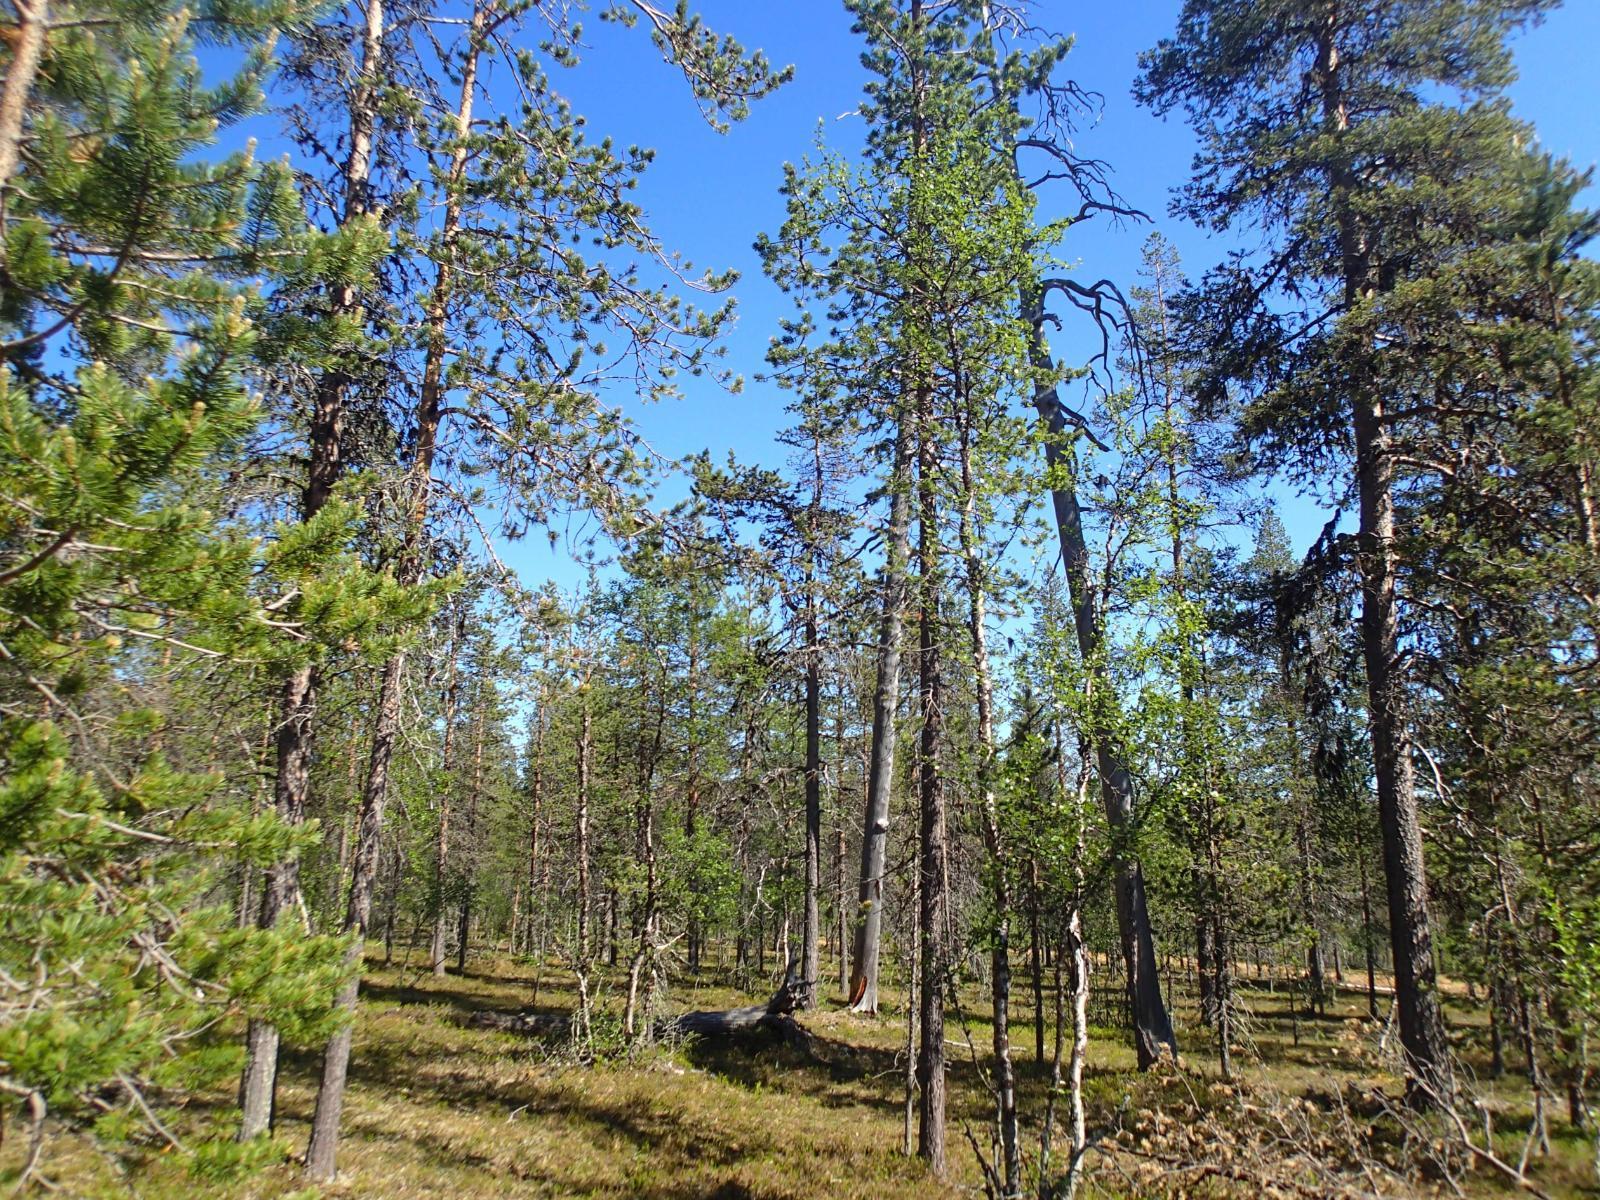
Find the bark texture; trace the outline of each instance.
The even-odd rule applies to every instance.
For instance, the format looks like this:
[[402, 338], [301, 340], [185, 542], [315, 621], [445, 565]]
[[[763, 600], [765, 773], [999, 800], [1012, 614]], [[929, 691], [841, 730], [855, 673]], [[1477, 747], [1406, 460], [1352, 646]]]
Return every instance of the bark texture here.
[[[1394, 465], [1386, 407], [1377, 387], [1355, 376], [1347, 380], [1355, 447], [1359, 519], [1357, 539], [1362, 598], [1361, 624], [1368, 693], [1368, 710], [1391, 935], [1400, 1036], [1410, 1079], [1408, 1094], [1412, 1103], [1425, 1108], [1451, 1091], [1448, 1051], [1433, 959], [1423, 840], [1415, 791], [1410, 730], [1405, 706], [1399, 644], [1398, 556], [1395, 539]], [[1352, 308], [1377, 293], [1379, 272], [1371, 241], [1356, 212], [1357, 175], [1340, 151], [1331, 163], [1332, 203], [1338, 227], [1346, 308]], [[1340, 74], [1338, 13], [1331, 12], [1318, 40], [1314, 77], [1322, 98], [1324, 124], [1342, 143], [1351, 127]]]

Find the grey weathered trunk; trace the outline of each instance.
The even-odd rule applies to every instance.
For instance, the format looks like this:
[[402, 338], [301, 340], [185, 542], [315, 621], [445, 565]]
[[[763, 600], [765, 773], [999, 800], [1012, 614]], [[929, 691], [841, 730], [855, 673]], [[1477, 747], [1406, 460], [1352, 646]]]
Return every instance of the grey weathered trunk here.
[[[1134, 832], [1134, 796], [1132, 779], [1114, 745], [1110, 728], [1095, 728], [1090, 731], [1095, 747], [1102, 800], [1113, 835], [1114, 890], [1122, 955], [1125, 967], [1136, 1054], [1140, 1068], [1149, 1068], [1165, 1054], [1177, 1055], [1177, 1043], [1162, 994], [1141, 866], [1122, 842]], [[1075, 488], [1076, 466], [1063, 409], [1053, 388], [1040, 388], [1033, 403], [1047, 431], [1046, 456], [1052, 479], [1052, 499], [1064, 569], [1069, 587], [1080, 654], [1089, 671], [1102, 687], [1110, 687], [1103, 659], [1104, 637], [1099, 622], [1081, 508]], [[1035, 325], [1034, 361], [1040, 367], [1053, 367], [1040, 330], [1042, 310], [1037, 298], [1029, 298], [1024, 305]], [[1092, 707], [1097, 712], [1109, 701], [1104, 699]]]
[[877, 1012], [883, 907], [883, 888], [897, 731], [895, 721], [899, 695], [910, 523], [910, 497], [908, 487], [912, 419], [908, 413], [899, 420], [890, 480], [890, 510], [882, 578], [882, 602], [873, 703], [873, 720], [850, 985], [848, 999], [855, 1012]]

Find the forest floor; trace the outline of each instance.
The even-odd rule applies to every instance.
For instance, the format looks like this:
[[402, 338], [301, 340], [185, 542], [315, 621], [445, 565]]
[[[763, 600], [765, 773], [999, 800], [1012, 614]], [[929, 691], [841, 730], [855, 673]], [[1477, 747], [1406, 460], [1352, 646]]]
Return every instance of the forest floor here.
[[[636, 1197], [650, 1200], [972, 1196], [983, 1190], [975, 1144], [989, 1154], [992, 1111], [983, 1075], [990, 1041], [986, 999], [975, 986], [949, 1018], [949, 1179], [939, 1182], [903, 1153], [906, 1022], [903, 996], [890, 990], [877, 1019], [848, 1014], [833, 1000], [801, 1019], [819, 1041], [824, 1062], [784, 1046], [688, 1045], [577, 1063], [564, 1036], [547, 1042], [463, 1025], [473, 1012], [526, 1010], [562, 1014], [574, 1008], [570, 974], [550, 968], [539, 974], [526, 963], [478, 955], [464, 975], [369, 963], [358, 1026], [337, 1185], [304, 1192], [293, 1160], [303, 1149], [314, 1096], [314, 1056], [289, 1056], [281, 1082], [277, 1130], [278, 1164], [236, 1180], [199, 1179], [157, 1148], [117, 1166], [62, 1131], [51, 1137], [48, 1172], [61, 1195], [237, 1200], [291, 1197]], [[1249, 1011], [1238, 1055], [1239, 1085], [1224, 1085], [1182, 990], [1176, 998], [1185, 1068], [1139, 1076], [1123, 1034], [1095, 1028], [1084, 1089], [1098, 1148], [1088, 1156], [1088, 1196], [1255, 1196], [1388, 1195], [1525, 1195], [1481, 1161], [1473, 1171], [1448, 1130], [1414, 1128], [1410, 1139], [1370, 1096], [1399, 1089], [1375, 1054], [1381, 1027], [1367, 1018], [1365, 993], [1341, 991], [1326, 1017], [1296, 1016], [1290, 993], [1244, 980], [1239, 999]], [[1024, 973], [1018, 972], [1013, 1031], [1025, 1154], [1036, 1160], [1050, 1066], [1035, 1062], [1033, 1015]], [[1482, 1146], [1487, 1111], [1497, 1155], [1514, 1165], [1522, 1153], [1530, 1113], [1527, 1085], [1509, 1075], [1476, 1084], [1481, 1122], [1468, 1131]], [[1551, 1197], [1596, 1196], [1592, 1146], [1551, 1113], [1551, 1155], [1532, 1160], [1531, 1177]], [[712, 981], [674, 986], [670, 1010], [728, 1008], [766, 999]], [[1488, 1065], [1485, 1032], [1466, 1009], [1450, 1013], [1462, 1061], [1482, 1078]], [[177, 1128], [203, 1129], [229, 1097], [195, 1097]], [[599, 1031], [615, 1026], [616, 983], [600, 987]], [[22, 1139], [0, 1145], [0, 1181], [5, 1177]]]

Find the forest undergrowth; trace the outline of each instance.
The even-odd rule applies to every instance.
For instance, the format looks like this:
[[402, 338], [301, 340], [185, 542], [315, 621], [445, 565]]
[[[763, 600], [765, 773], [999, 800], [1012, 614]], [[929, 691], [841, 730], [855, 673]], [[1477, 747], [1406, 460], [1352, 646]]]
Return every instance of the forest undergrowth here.
[[[812, 1055], [775, 1043], [680, 1043], [626, 1051], [616, 1035], [626, 970], [597, 968], [593, 1048], [580, 1054], [564, 1032], [537, 1039], [472, 1026], [478, 1014], [521, 1012], [564, 1018], [578, 1003], [571, 975], [559, 965], [500, 955], [479, 957], [465, 974], [432, 975], [422, 947], [385, 965], [379, 953], [369, 957], [357, 1021], [344, 1162], [337, 1184], [305, 1189], [296, 1157], [311, 1119], [319, 1068], [314, 1055], [286, 1053], [274, 1137], [261, 1149], [279, 1160], [254, 1171], [207, 1170], [156, 1139], [114, 1161], [85, 1137], [59, 1130], [50, 1149], [54, 1195], [79, 1197], [192, 1197], [196, 1200], [310, 1200], [314, 1197], [635, 1197], [653, 1200], [969, 1196], [983, 1192], [977, 1152], [991, 1153], [992, 1106], [982, 1050], [990, 1034], [982, 989], [963, 987], [947, 1018], [952, 1156], [948, 1178], [939, 1181], [903, 1149], [906, 1015], [903, 991], [889, 983], [876, 1018], [851, 1013], [834, 997], [800, 1019], [816, 1041]], [[1368, 1016], [1365, 988], [1337, 988], [1324, 1014], [1307, 1014], [1304, 994], [1279, 977], [1240, 966], [1235, 1081], [1221, 1080], [1181, 964], [1176, 965], [1173, 1006], [1185, 1054], [1180, 1068], [1139, 1073], [1123, 1029], [1093, 1027], [1084, 1089], [1092, 1144], [1083, 1194], [1102, 1197], [1467, 1196], [1529, 1195], [1478, 1163], [1444, 1130], [1413, 1127], [1380, 1097], [1399, 1095], [1401, 1078], [1385, 1059], [1385, 1023]], [[1488, 1033], [1462, 989], [1446, 987], [1459, 1061], [1484, 1124], [1469, 1132], [1514, 1165], [1526, 1149], [1532, 1111], [1529, 1088], [1513, 1069], [1491, 1079]], [[1046, 1014], [1043, 1063], [1031, 1053], [1035, 1011], [1021, 994], [1013, 1013], [1023, 1140], [1037, 1146], [1050, 1080], [1054, 1025]], [[1553, 1119], [1548, 1156], [1533, 1155], [1528, 1174], [1551, 1197], [1593, 1196], [1592, 1146]], [[732, 969], [714, 966], [674, 983], [672, 1010], [747, 1005], [766, 985], [738, 988]], [[220, 1092], [193, 1096], [170, 1133], [200, 1130], [234, 1099]], [[23, 1138], [0, 1142], [0, 1181], [16, 1177]]]

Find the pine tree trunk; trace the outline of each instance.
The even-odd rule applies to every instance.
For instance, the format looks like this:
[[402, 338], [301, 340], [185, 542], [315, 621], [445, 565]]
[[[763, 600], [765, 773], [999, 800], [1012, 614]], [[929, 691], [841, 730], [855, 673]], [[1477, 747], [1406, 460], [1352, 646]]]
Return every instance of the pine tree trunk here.
[[[314, 666], [297, 668], [282, 688], [276, 743], [275, 809], [285, 822], [295, 826], [304, 820], [310, 787], [318, 681]], [[367, 186], [370, 176], [385, 9], [382, 0], [367, 0], [359, 80], [350, 103], [350, 152], [343, 169], [345, 226], [367, 211]], [[301, 521], [310, 521], [327, 503], [343, 469], [342, 440], [347, 374], [330, 369], [317, 380], [309, 432], [310, 451], [306, 485], [301, 498]], [[238, 1137], [243, 1141], [266, 1132], [271, 1126], [275, 1101], [279, 1035], [275, 1027], [254, 1019], [247, 1026], [245, 1066], [240, 1089], [241, 1123]], [[263, 928], [271, 928], [285, 909], [299, 905], [299, 863], [286, 860], [268, 871], [258, 923]], [[347, 286], [336, 291], [332, 307], [334, 316], [354, 314], [359, 304], [354, 289]], [[14, 84], [24, 83], [26, 44], [18, 46], [4, 89], [8, 98]], [[0, 184], [10, 177], [5, 160], [5, 101], [0, 99]], [[43, 19], [46, 0], [34, 0], [38, 16]], [[19, 2], [17, 11], [26, 23], [28, 10]]]
[[467, 846], [468, 854], [458, 920], [457, 961], [458, 974], [465, 974], [469, 948], [473, 891], [473, 879], [471, 857], [474, 852], [479, 802], [481, 798], [484, 730], [485, 715], [480, 696], [475, 725], [473, 774], [467, 814]]
[[843, 828], [840, 824], [835, 831], [835, 940], [840, 995], [847, 995], [849, 968], [847, 949], [848, 927], [846, 869], [846, 836]]
[[[1368, 694], [1368, 719], [1372, 742], [1400, 1032], [1409, 1077], [1408, 1100], [1419, 1107], [1428, 1107], [1451, 1091], [1450, 1066], [1433, 960], [1422, 832], [1415, 792], [1410, 731], [1405, 708], [1399, 646], [1398, 555], [1396, 548], [1391, 441], [1384, 405], [1374, 386], [1350, 379], [1359, 515], [1357, 541], [1362, 597], [1361, 625]], [[1332, 202], [1339, 232], [1346, 306], [1353, 307], [1376, 292], [1376, 264], [1353, 202], [1358, 181], [1337, 152], [1332, 167]], [[1349, 132], [1349, 118], [1342, 88], [1333, 14], [1319, 37], [1315, 75], [1328, 128], [1341, 137]]]
[[540, 875], [541, 859], [540, 828], [544, 778], [545, 697], [541, 686], [537, 704], [534, 738], [531, 753], [530, 814], [529, 833], [527, 928], [523, 952], [532, 954], [534, 946], [535, 913], [544, 911], [547, 900], [541, 887]]
[[1194, 921], [1197, 986], [1201, 1021], [1207, 1026], [1214, 1026], [1216, 1018], [1216, 1000], [1213, 968], [1212, 925], [1203, 872], [1198, 866], [1194, 871], [1194, 891], [1199, 912]]
[[[361, 964], [368, 927], [387, 793], [388, 775], [399, 724], [404, 654], [391, 658], [384, 668], [377, 706], [374, 739], [362, 803], [345, 930], [352, 939], [348, 962], [349, 976], [338, 997], [338, 1007], [353, 1015], [359, 998]], [[348, 1024], [327, 1044], [304, 1171], [311, 1180], [331, 1181], [335, 1173], [339, 1129], [353, 1038], [353, 1024]]]
[[943, 694], [939, 648], [939, 548], [931, 395], [925, 388], [918, 398], [919, 460], [919, 536], [918, 565], [921, 596], [919, 623], [921, 733], [919, 751], [920, 829], [919, 845], [921, 969], [920, 1028], [917, 1067], [919, 1094], [918, 1150], [936, 1176], [946, 1168], [945, 1106], [946, 1096], [944, 1031], [945, 927], [947, 880], [944, 781], [939, 755], [943, 722]]
[[592, 717], [587, 679], [581, 689], [579, 736], [577, 750], [577, 790], [575, 811], [577, 872], [577, 924], [575, 958], [581, 972], [587, 971], [590, 954], [590, 848], [589, 842], [590, 800], [590, 761], [592, 750]]
[[[688, 666], [687, 777], [684, 830], [691, 847], [696, 836], [700, 801], [698, 755], [697, 699], [699, 690], [697, 673], [698, 651], [695, 624], [691, 616], [689, 624]], [[686, 954], [688, 971], [692, 976], [700, 972], [702, 932], [697, 915], [691, 913], [686, 927]]]
[[891, 497], [882, 580], [882, 608], [873, 699], [873, 721], [856, 919], [848, 1000], [856, 1012], [876, 1013], [878, 1002], [878, 984], [882, 931], [883, 886], [897, 733], [895, 720], [899, 694], [910, 523], [910, 500], [908, 480], [912, 418], [904, 414], [897, 434], [890, 482]]
[[[276, 760], [274, 806], [281, 821], [294, 827], [303, 823], [309, 795], [315, 672], [308, 664], [291, 673], [280, 694], [280, 720], [275, 740]], [[251, 1019], [246, 1030], [246, 1061], [240, 1088], [241, 1121], [238, 1136], [241, 1141], [266, 1133], [273, 1126], [280, 1036], [276, 1027], [265, 1020]], [[266, 869], [257, 919], [258, 928], [273, 929], [285, 913], [294, 913], [301, 901], [298, 859], [288, 858]]]
[[805, 624], [806, 652], [805, 698], [805, 777], [804, 918], [803, 922], [801, 979], [796, 997], [796, 1007], [803, 1010], [814, 1007], [820, 971], [820, 890], [822, 818], [821, 799], [821, 671], [815, 592], [808, 596]]
[[434, 876], [434, 916], [430, 958], [431, 973], [442, 978], [446, 973], [446, 932], [447, 922], [445, 898], [448, 884], [448, 862], [451, 812], [451, 794], [454, 782], [451, 776], [453, 741], [458, 693], [457, 668], [461, 639], [464, 634], [465, 613], [461, 613], [453, 624], [447, 663], [447, 677], [443, 700], [443, 733], [440, 772], [439, 814], [436, 834]]
[[[637, 1029], [647, 1030], [651, 1027], [648, 1021], [636, 1025], [639, 984], [643, 972], [647, 970], [654, 976], [654, 960], [657, 931], [658, 888], [656, 850], [654, 840], [654, 822], [653, 779], [655, 764], [652, 756], [639, 789], [636, 836], [639, 855], [646, 868], [646, 881], [642, 916], [634, 953], [630, 962], [624, 1021], [624, 1034], [632, 1040]], [[662, 683], [664, 698], [666, 682], [663, 678]]]
[[[469, 29], [447, 186], [441, 252], [427, 314], [427, 347], [418, 402], [409, 510], [395, 577], [406, 587], [420, 583], [425, 567], [426, 521], [431, 502], [433, 464], [443, 404], [448, 308], [453, 292], [453, 257], [458, 230], [477, 69], [489, 9], [481, 2], [474, 7]], [[387, 797], [389, 771], [398, 734], [405, 655], [403, 650], [388, 661], [383, 672], [367, 781], [363, 796], [345, 930], [352, 936], [349, 979], [338, 1002], [353, 1017], [359, 997], [360, 973]], [[315, 1183], [334, 1179], [341, 1117], [353, 1038], [353, 1020], [327, 1045], [303, 1174]]]
[[24, 120], [29, 96], [36, 79], [49, 28], [48, 0], [14, 0], [17, 22], [7, 39], [11, 53], [3, 85], [0, 89], [0, 199], [9, 188], [20, 162]]
[[[1136, 1055], [1141, 1070], [1153, 1066], [1164, 1054], [1177, 1055], [1177, 1043], [1163, 998], [1140, 863], [1118, 843], [1132, 832], [1134, 812], [1133, 780], [1111, 743], [1112, 730], [1097, 728], [1090, 730], [1096, 753], [1102, 799], [1113, 836], [1114, 889], [1121, 949], [1125, 968]], [[1046, 462], [1056, 482], [1052, 497], [1062, 556], [1072, 602], [1078, 647], [1098, 686], [1110, 687], [1103, 661], [1104, 637], [1099, 623], [1080, 504], [1075, 489], [1076, 465], [1062, 407], [1053, 388], [1039, 390], [1033, 402], [1047, 430]], [[1036, 367], [1053, 367], [1041, 333], [1042, 305], [1031, 297], [1024, 306], [1035, 324], [1033, 356]]]
[[1010, 1043], [1010, 1002], [1011, 996], [1010, 937], [1012, 916], [1011, 867], [993, 785], [995, 753], [992, 676], [986, 631], [986, 578], [981, 557], [983, 550], [972, 465], [971, 413], [963, 421], [961, 443], [962, 508], [960, 530], [968, 596], [968, 630], [972, 648], [977, 713], [978, 785], [983, 817], [985, 841], [990, 857], [991, 893], [994, 913], [991, 934], [991, 1003], [994, 1092], [1002, 1155], [1001, 1177], [1003, 1198], [1021, 1196], [1021, 1166], [1016, 1104], [1016, 1083]]

